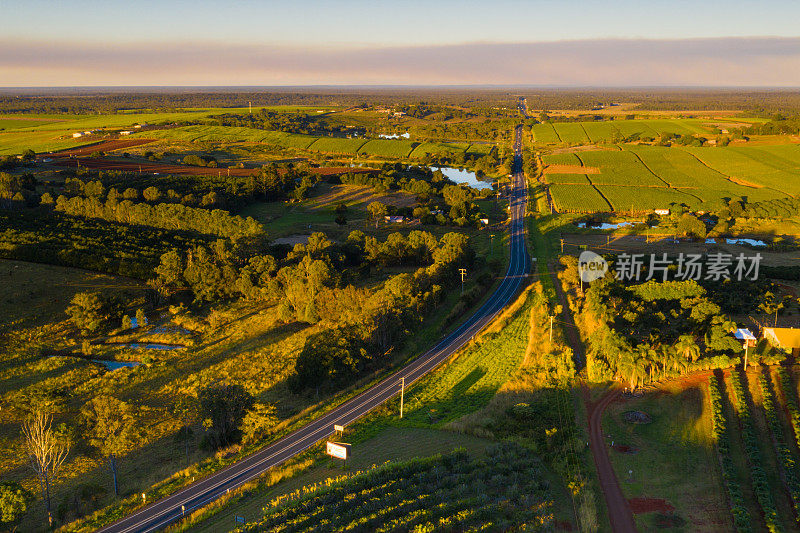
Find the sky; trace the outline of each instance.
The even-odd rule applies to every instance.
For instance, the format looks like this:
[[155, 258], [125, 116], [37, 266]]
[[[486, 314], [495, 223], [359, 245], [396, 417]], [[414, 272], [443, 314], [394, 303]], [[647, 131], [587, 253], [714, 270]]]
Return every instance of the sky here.
[[70, 1], [0, 0], [0, 86], [326, 85], [331, 84], [613, 86], [800, 86], [800, 3], [796, 0], [739, 1], [489, 0], [393, 0], [212, 1], [204, 0]]

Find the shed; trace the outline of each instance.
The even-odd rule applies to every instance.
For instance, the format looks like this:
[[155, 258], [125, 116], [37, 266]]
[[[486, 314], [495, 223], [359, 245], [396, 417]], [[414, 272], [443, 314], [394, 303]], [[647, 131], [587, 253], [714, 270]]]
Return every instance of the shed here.
[[792, 354], [795, 357], [800, 356], [800, 328], [764, 328], [763, 333], [763, 337], [769, 341], [771, 345]]

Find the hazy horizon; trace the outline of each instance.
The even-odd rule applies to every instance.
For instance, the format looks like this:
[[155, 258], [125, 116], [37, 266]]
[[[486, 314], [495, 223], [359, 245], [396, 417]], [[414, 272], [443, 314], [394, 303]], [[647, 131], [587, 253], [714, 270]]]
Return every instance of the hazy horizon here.
[[568, 2], [501, 0], [490, 5], [468, 0], [377, 2], [346, 0], [335, 3], [309, 0], [301, 5], [244, 0], [230, 5], [207, 0], [159, 2], [143, 0], [135, 4], [114, 0], [99, 4], [82, 0], [57, 4], [36, 0], [17, 5], [0, 0], [0, 7], [5, 7], [0, 42], [0, 82], [5, 87], [142, 86], [463, 86], [602, 87], [800, 87], [800, 35], [794, 22], [800, 18], [800, 3], [783, 0], [754, 3], [713, 0], [700, 4], [683, 0], [643, 3], [630, 0]]

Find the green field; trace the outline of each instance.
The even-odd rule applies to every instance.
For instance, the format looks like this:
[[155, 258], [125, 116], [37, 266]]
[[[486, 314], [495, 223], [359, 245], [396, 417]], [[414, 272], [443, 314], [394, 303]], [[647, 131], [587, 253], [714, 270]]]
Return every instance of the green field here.
[[[729, 524], [727, 504], [724, 499], [712, 441], [708, 408], [700, 386], [682, 390], [676, 385], [675, 390], [663, 390], [640, 397], [613, 403], [604, 415], [603, 431], [608, 434], [608, 452], [625, 496], [629, 498], [652, 498], [664, 501], [675, 508], [675, 513], [684, 523], [687, 531], [721, 531], [721, 524]], [[657, 513], [643, 513], [634, 516], [640, 532], [658, 529], [657, 521], [659, 517]], [[652, 422], [647, 424], [630, 424], [622, 416], [629, 411], [642, 411], [652, 418]]]
[[561, 173], [548, 173], [544, 175], [546, 183], [586, 184], [591, 184], [590, 180], [585, 174]]
[[313, 151], [335, 153], [358, 153], [359, 149], [367, 142], [365, 139], [352, 138], [354, 139], [331, 137], [320, 137], [305, 148]]
[[710, 120], [678, 118], [674, 119], [649, 119], [560, 122], [537, 124], [532, 127], [535, 142], [544, 144], [563, 143], [578, 144], [607, 142], [639, 136], [655, 138], [663, 134], [691, 135], [696, 134], [711, 135], [713, 127]]
[[[667, 147], [627, 144], [616, 150], [596, 150], [542, 155], [544, 165], [564, 165], [589, 167], [585, 176], [577, 169], [569, 169], [566, 174], [545, 172], [544, 181], [555, 184], [594, 184], [616, 210], [624, 211], [633, 210], [637, 211], [667, 208], [671, 205], [685, 205], [693, 209], [715, 210], [731, 199], [753, 202], [783, 198], [800, 194], [800, 148], [796, 145], [770, 145], [697, 148], [691, 147]], [[553, 197], [564, 210], [580, 210], [582, 204], [586, 210], [596, 210], [600, 204], [596, 191], [589, 187], [555, 187]], [[582, 190], [588, 196], [584, 201], [573, 195], [580, 195]]]
[[612, 208], [599, 192], [593, 186], [586, 184], [555, 184], [550, 186], [550, 190], [556, 209], [560, 212], [569, 212], [573, 211], [584, 212], [608, 211]]
[[537, 124], [532, 127], [535, 142], [544, 143], [559, 143], [561, 140], [552, 125], [548, 123], [544, 123], [542, 124]]
[[495, 148], [494, 144], [476, 143], [472, 143], [466, 151], [467, 154], [490, 155]]
[[429, 154], [439, 155], [443, 155], [447, 153], [463, 153], [471, 146], [467, 143], [456, 143], [434, 142], [424, 142], [416, 147], [411, 153], [411, 158], [422, 158]]
[[394, 158], [404, 158], [409, 156], [413, 149], [417, 146], [417, 142], [406, 140], [382, 139], [373, 139], [364, 144], [359, 150], [358, 153], [370, 155]]
[[687, 148], [685, 150], [697, 157], [699, 161], [723, 174], [737, 179], [755, 186], [769, 188], [784, 193], [783, 196], [800, 194], [800, 150], [797, 146], [785, 145], [780, 148], [776, 146], [764, 147]]
[[599, 168], [600, 173], [591, 175], [592, 182], [596, 184], [655, 187], [666, 187], [667, 183], [655, 175], [644, 166], [634, 153], [626, 150], [618, 151], [586, 151], [576, 155], [582, 161], [583, 166]]
[[647, 211], [660, 208], [671, 208], [682, 205], [693, 207], [700, 205], [700, 201], [689, 193], [676, 189], [652, 187], [637, 187], [605, 185], [598, 185], [598, 188], [613, 206], [615, 211]]
[[542, 160], [545, 165], [581, 165], [582, 163], [575, 153], [560, 153], [556, 154], [547, 154], [542, 156]]
[[578, 122], [565, 122], [563, 123], [554, 123], [553, 126], [562, 141], [568, 143], [584, 143], [590, 140], [582, 124]]

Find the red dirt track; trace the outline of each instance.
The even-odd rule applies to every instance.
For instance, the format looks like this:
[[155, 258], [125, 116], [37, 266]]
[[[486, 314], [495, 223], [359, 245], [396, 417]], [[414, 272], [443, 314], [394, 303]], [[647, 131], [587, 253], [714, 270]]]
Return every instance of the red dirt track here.
[[615, 533], [633, 533], [637, 531], [629, 501], [624, 497], [614, 470], [611, 464], [603, 436], [601, 423], [602, 415], [608, 405], [620, 396], [621, 392], [619, 389], [611, 389], [597, 403], [590, 400], [588, 388], [584, 385], [583, 390], [584, 402], [586, 406], [589, 429], [590, 447], [598, 473], [599, 482], [605, 499], [612, 528]]
[[97, 151], [107, 152], [117, 150], [139, 146], [153, 142], [151, 139], [118, 139], [114, 140], [106, 140], [93, 143], [74, 148], [54, 152], [47, 157], [59, 158], [64, 157], [84, 156], [89, 155]]
[[[618, 388], [611, 389], [595, 402], [591, 401], [588, 386], [583, 382], [581, 389], [587, 413], [589, 444], [597, 471], [599, 484], [605, 501], [612, 530], [616, 533], [636, 533], [637, 530], [629, 501], [624, 497], [610, 459], [602, 431], [602, 415], [608, 405], [620, 396], [621, 392]], [[557, 268], [554, 262], [548, 265], [548, 270], [562, 308], [562, 318], [566, 324], [564, 331], [568, 343], [572, 348], [578, 362], [585, 362], [585, 352], [564, 290], [556, 274]]]

